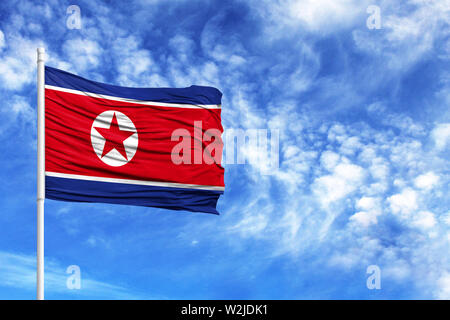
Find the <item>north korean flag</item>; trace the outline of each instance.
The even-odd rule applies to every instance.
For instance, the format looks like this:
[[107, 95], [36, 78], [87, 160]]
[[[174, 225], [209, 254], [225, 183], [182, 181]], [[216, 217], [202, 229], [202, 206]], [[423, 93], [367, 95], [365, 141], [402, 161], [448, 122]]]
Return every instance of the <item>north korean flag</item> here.
[[66, 201], [114, 203], [213, 213], [217, 214], [216, 206], [219, 196], [224, 192], [224, 170], [221, 164], [222, 151], [221, 92], [213, 87], [195, 86], [184, 88], [132, 88], [110, 85], [88, 80], [67, 72], [46, 66], [45, 71], [45, 152], [46, 198]]

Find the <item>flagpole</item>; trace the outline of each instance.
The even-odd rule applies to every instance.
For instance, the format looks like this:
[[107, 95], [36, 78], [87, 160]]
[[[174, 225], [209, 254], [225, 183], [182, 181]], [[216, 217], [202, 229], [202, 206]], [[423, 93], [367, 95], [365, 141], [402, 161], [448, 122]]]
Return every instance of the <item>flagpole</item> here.
[[45, 70], [44, 65], [45, 48], [38, 48], [37, 51], [37, 130], [37, 139], [38, 143], [37, 150], [37, 280], [37, 300], [44, 300], [44, 209], [45, 187], [45, 79], [44, 74]]

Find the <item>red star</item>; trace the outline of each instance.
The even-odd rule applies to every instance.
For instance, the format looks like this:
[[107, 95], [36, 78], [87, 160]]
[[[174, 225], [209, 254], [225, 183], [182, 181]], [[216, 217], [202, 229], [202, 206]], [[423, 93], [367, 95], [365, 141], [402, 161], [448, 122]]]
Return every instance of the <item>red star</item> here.
[[115, 112], [112, 119], [109, 129], [96, 127], [94, 128], [104, 137], [105, 141], [106, 139], [101, 158], [108, 153], [113, 149], [116, 149], [124, 158], [128, 160], [123, 142], [125, 140], [136, 132], [132, 131], [128, 131], [120, 130], [116, 117]]

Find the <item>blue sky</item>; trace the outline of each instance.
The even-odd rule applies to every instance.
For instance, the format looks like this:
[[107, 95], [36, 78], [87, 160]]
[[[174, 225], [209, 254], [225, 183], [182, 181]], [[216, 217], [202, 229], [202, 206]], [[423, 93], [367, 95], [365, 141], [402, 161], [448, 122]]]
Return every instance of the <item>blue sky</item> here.
[[[51, 299], [431, 299], [450, 299], [450, 211], [449, 207], [450, 85], [450, 2], [419, 0], [395, 1], [375, 0], [183, 1], [138, 0], [134, 1], [4, 1], [0, 2], [0, 136], [2, 142], [0, 220], [0, 298], [35, 298], [36, 180], [36, 48], [43, 45], [48, 51], [48, 65], [70, 71], [90, 79], [119, 85], [144, 87], [212, 85], [224, 93], [222, 119], [225, 128], [280, 130], [280, 167], [269, 175], [261, 174], [261, 164], [225, 165], [226, 192], [219, 201], [220, 216], [128, 206], [66, 203], [46, 200], [45, 232], [46, 298]], [[68, 29], [66, 9], [73, 3], [81, 8], [82, 29]], [[68, 290], [66, 269], [71, 264], [81, 268], [81, 290]], [[369, 290], [366, 285], [369, 265], [378, 265], [381, 271], [381, 290]], [[366, 25], [368, 5], [380, 6], [381, 29], [369, 29]]]

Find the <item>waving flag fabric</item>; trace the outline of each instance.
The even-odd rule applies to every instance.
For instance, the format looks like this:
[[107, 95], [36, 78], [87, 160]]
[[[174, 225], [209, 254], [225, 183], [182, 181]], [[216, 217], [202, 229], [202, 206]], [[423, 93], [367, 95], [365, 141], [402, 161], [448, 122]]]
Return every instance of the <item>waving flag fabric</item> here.
[[[186, 88], [131, 88], [115, 86], [91, 81], [55, 68], [45, 67], [45, 148], [46, 198], [68, 201], [116, 203], [212, 213], [217, 213], [216, 206], [219, 196], [224, 192], [224, 170], [220, 163], [222, 150], [221, 92], [213, 87], [193, 86]], [[189, 149], [179, 147], [182, 142], [188, 145]], [[184, 159], [181, 163], [173, 158]], [[210, 148], [213, 143], [217, 148]]]

